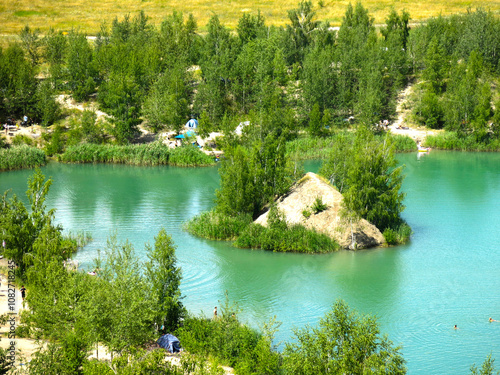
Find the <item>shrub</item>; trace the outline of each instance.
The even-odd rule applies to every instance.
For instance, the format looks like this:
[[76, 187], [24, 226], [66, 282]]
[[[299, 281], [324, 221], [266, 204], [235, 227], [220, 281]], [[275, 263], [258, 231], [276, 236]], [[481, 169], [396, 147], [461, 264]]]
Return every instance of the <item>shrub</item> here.
[[317, 197], [315, 200], [315, 201], [311, 207], [311, 208], [315, 215], [316, 214], [323, 211], [327, 209], [327, 205], [324, 203], [323, 202], [321, 197]]
[[23, 145], [33, 146], [33, 139], [23, 134], [18, 134], [12, 138], [12, 143], [14, 146], [18, 146]]

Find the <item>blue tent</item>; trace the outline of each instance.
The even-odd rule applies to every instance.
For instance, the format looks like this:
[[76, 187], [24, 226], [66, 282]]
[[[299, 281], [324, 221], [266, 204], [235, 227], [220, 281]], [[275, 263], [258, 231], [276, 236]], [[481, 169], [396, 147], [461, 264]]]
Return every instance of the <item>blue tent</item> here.
[[194, 129], [198, 127], [198, 121], [195, 119], [191, 119], [186, 123], [185, 127], [189, 128], [190, 129]]
[[171, 353], [173, 353], [180, 352], [181, 348], [180, 347], [180, 340], [171, 334], [165, 334], [158, 339], [157, 342], [159, 346], [167, 350]]
[[184, 134], [181, 134], [174, 137], [177, 139], [181, 139], [185, 138]]

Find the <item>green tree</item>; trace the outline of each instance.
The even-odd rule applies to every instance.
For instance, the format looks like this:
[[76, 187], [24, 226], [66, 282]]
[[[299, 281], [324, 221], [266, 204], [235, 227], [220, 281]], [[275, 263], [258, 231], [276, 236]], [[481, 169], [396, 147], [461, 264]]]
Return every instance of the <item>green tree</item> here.
[[456, 62], [452, 71], [450, 82], [445, 97], [445, 121], [447, 130], [455, 130], [460, 137], [465, 137], [472, 133], [479, 135], [479, 139], [483, 138], [487, 131], [487, 124], [492, 114], [491, 105], [491, 90], [488, 85], [481, 82], [483, 78], [484, 70], [483, 60], [481, 55], [473, 51], [470, 56], [467, 64], [460, 62]]
[[425, 67], [422, 73], [423, 79], [427, 81], [428, 85], [432, 89], [434, 93], [439, 94], [442, 92], [444, 81], [447, 76], [449, 65], [443, 48], [439, 43], [437, 38], [433, 38], [429, 44], [424, 61]]
[[152, 298], [155, 314], [154, 321], [159, 329], [164, 326], [164, 332], [170, 332], [177, 328], [180, 320], [185, 314], [181, 299], [180, 284], [182, 276], [181, 270], [177, 265], [177, 260], [175, 254], [175, 246], [171, 237], [162, 228], [155, 239], [155, 243], [154, 250], [147, 247], [149, 261], [146, 265], [146, 275], [150, 283], [150, 291]]
[[7, 193], [2, 197], [0, 221], [4, 239], [6, 243], [4, 254], [6, 258], [11, 259], [18, 265], [18, 273], [23, 276], [27, 266], [31, 261], [30, 259], [33, 255], [33, 247], [42, 229], [60, 231], [63, 229], [52, 225], [55, 211], [53, 209], [46, 211], [45, 201], [52, 183], [51, 179], [45, 181], [45, 177], [38, 168], [33, 175], [28, 179], [28, 191], [26, 192], [31, 208], [31, 213], [29, 213], [24, 204], [14, 195], [11, 199], [7, 199]]
[[301, 63], [303, 59], [305, 51], [311, 42], [313, 31], [318, 27], [319, 23], [318, 21], [314, 21], [315, 13], [313, 10], [313, 6], [311, 1], [305, 1], [303, 0], [299, 2], [298, 8], [294, 9], [288, 11], [288, 17], [291, 21], [291, 25], [287, 25], [288, 49], [288, 62], [290, 65], [297, 62]]
[[402, 167], [396, 167], [393, 148], [387, 138], [382, 141], [378, 141], [369, 130], [359, 129], [356, 134], [354, 142], [350, 144], [347, 138], [342, 139], [340, 145], [336, 145], [329, 158], [321, 167], [320, 173], [335, 184], [344, 197], [343, 205], [348, 215], [366, 219], [382, 231], [388, 228], [395, 228], [403, 223], [400, 214], [404, 208], [403, 202], [404, 194], [399, 192], [403, 181]]
[[124, 75], [116, 73], [111, 75], [108, 81], [103, 84], [99, 92], [98, 99], [105, 109], [108, 109], [109, 113], [113, 115], [114, 131], [114, 135], [118, 143], [126, 143], [130, 141], [137, 132], [137, 126], [139, 122], [139, 117], [142, 100], [142, 92], [139, 85], [131, 75]]
[[475, 364], [471, 366], [470, 370], [470, 374], [473, 375], [496, 375], [500, 374], [500, 371], [496, 371], [494, 364], [495, 359], [493, 359], [491, 355], [490, 353], [483, 363], [481, 367], [482, 368], [477, 368]]
[[423, 94], [421, 94], [420, 102], [415, 106], [415, 112], [417, 115], [417, 119], [428, 127], [434, 129], [438, 129], [442, 128], [443, 124], [443, 115], [442, 105], [440, 101], [438, 96], [430, 85], [425, 85], [424, 87]]
[[264, 19], [259, 10], [256, 16], [245, 12], [240, 18], [238, 22], [237, 29], [238, 36], [241, 44], [244, 44], [259, 37], [262, 37], [262, 35], [265, 31], [265, 21]]
[[214, 130], [213, 125], [207, 112], [205, 111], [201, 113], [201, 114], [198, 121], [198, 126], [197, 131], [200, 136], [204, 138], [208, 137], [210, 133]]
[[296, 343], [287, 343], [283, 354], [284, 358], [283, 366], [286, 373], [301, 374], [318, 374], [322, 373], [341, 374], [402, 374], [406, 373], [405, 362], [398, 347], [394, 347], [391, 341], [385, 336], [380, 336], [380, 331], [375, 318], [368, 316], [361, 316], [350, 309], [344, 301], [337, 301], [332, 308], [320, 321], [318, 327], [312, 328], [308, 327], [294, 331]]
[[368, 56], [368, 52], [374, 50], [373, 47], [376, 41], [376, 36], [373, 24], [374, 20], [369, 15], [367, 10], [358, 2], [354, 8], [349, 4], [338, 33], [336, 53], [339, 66], [338, 72], [339, 76], [338, 82], [339, 102], [340, 106], [345, 114], [353, 113], [355, 104], [356, 95], [359, 88], [359, 73], [360, 67], [364, 66], [366, 61], [370, 61], [371, 56]]
[[221, 119], [226, 112], [230, 114], [231, 100], [230, 96], [231, 76], [231, 68], [237, 55], [236, 50], [236, 44], [228, 29], [221, 24], [217, 15], [210, 18], [208, 25], [208, 33], [205, 38], [201, 50], [200, 64], [202, 72], [203, 80], [199, 86], [199, 92], [196, 97], [195, 106], [195, 112], [200, 113], [205, 110], [209, 114], [212, 121], [217, 121]]
[[311, 136], [320, 136], [323, 134], [323, 130], [322, 132], [323, 125], [321, 119], [321, 115], [319, 106], [316, 102], [316, 104], [314, 104], [312, 109], [309, 115], [309, 125], [308, 130]]
[[190, 14], [187, 20], [185, 21], [182, 13], [174, 11], [171, 15], [167, 16], [163, 21], [160, 27], [160, 49], [167, 66], [172, 65], [181, 65], [181, 61], [186, 66], [190, 63], [194, 63], [196, 51], [197, 41], [196, 31], [197, 27], [194, 17]]
[[6, 374], [10, 371], [12, 367], [11, 362], [7, 360], [8, 353], [7, 349], [0, 348], [0, 374]]
[[[105, 251], [105, 260], [98, 258], [95, 262], [95, 267], [98, 271], [99, 277], [102, 281], [100, 292], [93, 295], [91, 301], [93, 306], [88, 315], [96, 320], [97, 327], [104, 329], [99, 336], [103, 343], [111, 350], [118, 353], [127, 351], [144, 343], [153, 337], [153, 323], [155, 315], [154, 305], [157, 301], [156, 299], [153, 303], [149, 281], [144, 277], [140, 266], [131, 244], [127, 242], [123, 243], [118, 243], [114, 235], [108, 241]], [[99, 312], [102, 316], [96, 316]]]
[[189, 105], [192, 94], [192, 90], [188, 84], [190, 78], [184, 67], [177, 66], [172, 68], [156, 81], [144, 102], [143, 113], [152, 129], [156, 132], [166, 125], [177, 131], [181, 130], [188, 118], [189, 114]]
[[221, 180], [220, 188], [216, 192], [216, 198], [217, 210], [223, 214], [231, 216], [236, 216], [247, 213], [253, 213], [254, 209], [254, 197], [255, 191], [254, 184], [255, 182], [251, 174], [250, 157], [248, 150], [239, 145], [226, 150], [225, 157], [219, 169], [219, 173]]
[[65, 76], [66, 75], [65, 58], [68, 46], [68, 40], [61, 30], [57, 32], [51, 29], [47, 35], [43, 39], [44, 51], [43, 55], [49, 66], [50, 79], [55, 89], [62, 89]]
[[97, 73], [93, 63], [94, 56], [93, 51], [84, 34], [73, 31], [68, 36], [67, 64], [68, 84], [69, 89], [72, 91], [75, 100], [80, 101], [87, 100], [89, 95], [95, 92]]
[[387, 42], [393, 34], [399, 34], [400, 39], [401, 43], [401, 46], [405, 51], [407, 47], [407, 42], [409, 37], [410, 31], [409, 23], [410, 15], [407, 11], [403, 10], [399, 16], [393, 7], [390, 14], [386, 19], [386, 27], [381, 28], [381, 33], [384, 37]]
[[310, 49], [304, 58], [303, 65], [301, 85], [303, 90], [303, 98], [307, 108], [311, 108], [316, 102], [319, 106], [320, 111], [327, 109], [336, 109], [338, 106], [337, 100], [338, 96], [338, 76], [335, 67], [335, 49], [331, 46], [325, 46], [327, 47]]
[[28, 368], [30, 374], [39, 375], [49, 375], [72, 374], [79, 375], [84, 374], [83, 365], [87, 361], [88, 351], [88, 345], [83, 341], [81, 337], [77, 336], [73, 333], [68, 333], [64, 338], [61, 343], [49, 343], [45, 348], [41, 347], [38, 351], [35, 352], [32, 359], [29, 363]]
[[25, 51], [27, 55], [30, 59], [33, 66], [38, 65], [40, 60], [41, 54], [42, 41], [39, 36], [40, 32], [38, 29], [32, 30], [27, 24], [21, 32], [19, 36], [21, 40], [21, 44]]
[[39, 83], [35, 94], [36, 100], [36, 109], [37, 115], [36, 117], [40, 122], [42, 126], [48, 126], [52, 124], [59, 119], [61, 114], [61, 110], [59, 105], [55, 99], [56, 94], [55, 90], [53, 86], [53, 81], [45, 80]]
[[3, 100], [1, 105], [9, 116], [21, 117], [25, 115], [31, 116], [33, 113], [33, 105], [35, 101], [35, 93], [37, 85], [34, 67], [27, 59], [23, 49], [17, 44], [12, 44], [1, 54], [0, 69], [0, 90], [2, 94]]

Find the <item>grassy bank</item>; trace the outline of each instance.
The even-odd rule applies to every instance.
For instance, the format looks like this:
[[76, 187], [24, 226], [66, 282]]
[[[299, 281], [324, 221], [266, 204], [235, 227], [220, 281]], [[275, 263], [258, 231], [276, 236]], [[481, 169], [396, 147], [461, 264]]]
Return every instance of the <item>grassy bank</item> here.
[[425, 141], [425, 145], [432, 148], [446, 150], [469, 151], [500, 151], [500, 139], [495, 139], [487, 140], [486, 142], [480, 141], [474, 136], [470, 135], [466, 137], [459, 137], [456, 132], [446, 132], [435, 135], [428, 135]]
[[[309, 136], [301, 137], [287, 143], [287, 156], [295, 160], [325, 159], [329, 157], [332, 148], [335, 144], [337, 136], [340, 134], [345, 137], [352, 138], [353, 143], [355, 138], [355, 133], [350, 131], [345, 131], [326, 137], [311, 137]], [[407, 136], [386, 133], [375, 136], [382, 139], [385, 137], [393, 144], [396, 152], [411, 152], [417, 150], [417, 146], [414, 140]]]
[[26, 145], [12, 147], [5, 149], [0, 149], [0, 171], [5, 171], [18, 169], [39, 167], [45, 165], [47, 161], [45, 153], [41, 150], [35, 147], [31, 147]]
[[113, 163], [137, 165], [150, 166], [162, 165], [183, 166], [207, 166], [215, 164], [214, 158], [205, 154], [198, 149], [190, 146], [171, 149], [158, 142], [147, 144], [118, 146], [114, 145], [81, 144], [68, 147], [64, 153], [59, 157], [60, 161], [70, 163]]
[[281, 252], [318, 253], [325, 253], [339, 250], [340, 246], [332, 239], [326, 235], [307, 229], [301, 225], [296, 225], [277, 227], [264, 227], [258, 224], [252, 223], [243, 231], [235, 242], [235, 247], [244, 248], [261, 249], [270, 251]]
[[288, 225], [282, 217], [279, 217], [270, 223], [269, 227], [264, 227], [258, 224], [254, 224], [251, 217], [247, 215], [232, 217], [220, 214], [214, 211], [202, 213], [192, 219], [184, 225], [184, 229], [196, 236], [214, 240], [235, 240], [234, 246], [240, 248], [262, 249], [267, 251], [284, 252], [313, 253], [325, 253], [339, 250], [340, 246], [332, 239], [326, 235], [307, 229], [301, 225]]
[[[85, 0], [77, 0], [69, 2], [56, 2], [48, 0], [19, 0], [14, 2], [2, 1], [0, 5], [0, 34], [18, 34], [26, 24], [46, 32], [50, 29], [65, 30], [78, 29], [85, 33], [95, 35], [100, 29], [100, 25], [105, 21], [109, 26], [115, 17], [122, 18], [128, 14], [134, 15], [142, 9], [151, 19], [151, 23], [159, 25], [164, 18], [174, 10], [194, 15], [200, 29], [204, 30], [212, 14], [218, 14], [222, 22], [234, 29], [243, 12], [256, 13], [260, 10], [267, 24], [281, 26], [288, 24], [287, 10], [297, 8], [298, 0], [276, 0], [256, 3], [250, 0], [242, 0], [235, 2], [216, 2], [205, 0], [194, 0], [188, 2], [151, 0], [147, 1], [127, 0], [118, 1], [112, 0], [103, 0], [96, 2]], [[444, 16], [460, 12], [466, 12], [468, 8], [487, 7], [495, 12], [500, 11], [500, 3], [475, 0], [469, 1], [425, 0], [410, 2], [396, 2], [388, 0], [364, 0], [363, 5], [375, 19], [375, 24], [383, 24], [392, 6], [399, 13], [404, 9], [410, 13], [413, 21], [423, 20], [440, 15]], [[313, 3], [319, 19], [328, 21], [337, 26], [341, 23], [348, 2], [321, 1]]]
[[235, 240], [240, 234], [252, 221], [251, 215], [244, 215], [237, 217], [231, 217], [222, 215], [218, 215], [215, 211], [211, 211], [207, 212], [204, 212], [184, 224], [184, 229], [196, 236], [213, 240]]

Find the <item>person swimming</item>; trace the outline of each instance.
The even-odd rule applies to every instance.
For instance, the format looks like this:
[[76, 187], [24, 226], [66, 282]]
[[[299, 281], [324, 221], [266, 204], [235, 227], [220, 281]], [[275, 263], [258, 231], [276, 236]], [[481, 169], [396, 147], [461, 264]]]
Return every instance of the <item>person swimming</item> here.
[[489, 320], [490, 324], [492, 322], [497, 322], [497, 320], [495, 320], [490, 317]]

